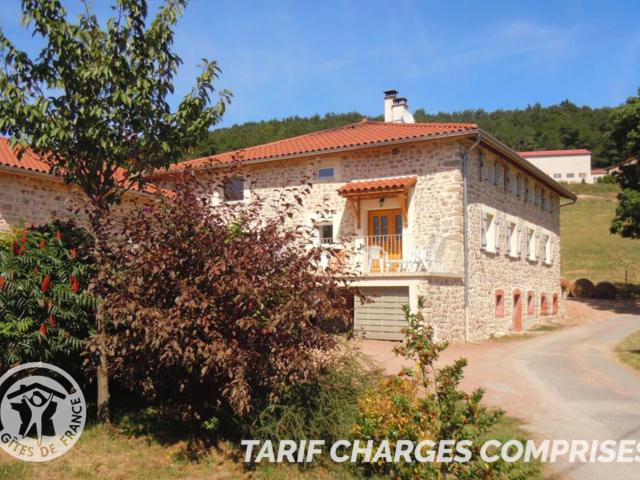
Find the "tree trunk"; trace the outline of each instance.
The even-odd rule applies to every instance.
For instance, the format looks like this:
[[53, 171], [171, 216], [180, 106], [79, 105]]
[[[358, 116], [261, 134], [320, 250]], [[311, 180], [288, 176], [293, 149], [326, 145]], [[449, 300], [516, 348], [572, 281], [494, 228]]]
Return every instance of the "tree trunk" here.
[[[96, 328], [97, 348], [99, 359], [96, 371], [97, 389], [97, 420], [101, 423], [110, 423], [110, 408], [109, 373], [107, 353], [107, 339], [106, 322], [101, 297], [96, 312]], [[103, 291], [107, 266], [106, 257], [106, 246], [103, 240], [105, 234], [103, 221], [106, 209], [99, 205], [94, 204], [90, 214], [90, 221], [94, 243], [94, 253], [98, 270], [98, 274], [96, 284], [96, 292], [100, 298], [105, 292]]]
[[108, 362], [106, 352], [106, 334], [104, 326], [104, 316], [101, 303], [98, 307], [96, 314], [99, 363], [97, 369], [97, 420], [101, 423], [110, 423], [110, 412], [109, 403], [110, 399], [109, 382], [109, 375]]

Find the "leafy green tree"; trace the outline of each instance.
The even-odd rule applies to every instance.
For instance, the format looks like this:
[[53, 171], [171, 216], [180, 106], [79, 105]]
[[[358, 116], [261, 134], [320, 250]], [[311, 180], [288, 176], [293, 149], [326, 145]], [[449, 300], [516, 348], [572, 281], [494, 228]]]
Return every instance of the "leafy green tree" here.
[[44, 361], [56, 364], [72, 372], [77, 372], [81, 364], [80, 355], [94, 327], [93, 317], [97, 304], [96, 298], [85, 290], [94, 272], [93, 263], [90, 257], [91, 240], [87, 233], [69, 223], [54, 222], [37, 228], [24, 229], [13, 234], [10, 242], [0, 245], [0, 351], [0, 369], [4, 370], [15, 364], [33, 361]]
[[637, 96], [628, 98], [625, 104], [614, 111], [611, 116], [610, 129], [606, 136], [609, 143], [626, 158], [635, 157], [636, 161], [621, 165], [620, 171], [616, 176], [622, 190], [618, 196], [619, 204], [616, 210], [616, 215], [612, 223], [611, 232], [628, 238], [640, 238], [640, 88]]
[[[217, 100], [212, 101], [213, 83], [219, 72], [216, 62], [204, 60], [201, 72], [192, 91], [184, 97], [173, 112], [167, 100], [174, 93], [174, 81], [181, 59], [172, 49], [175, 25], [187, 4], [187, 0], [165, 0], [155, 17], [148, 23], [148, 8], [146, 0], [114, 0], [114, 16], [103, 25], [85, 2], [85, 12], [72, 22], [59, 0], [22, 0], [23, 21], [35, 36], [44, 39], [44, 47], [33, 57], [15, 47], [4, 34], [0, 33], [0, 132], [11, 137], [21, 154], [29, 147], [49, 164], [52, 172], [79, 186], [88, 198], [88, 212], [95, 243], [94, 255], [99, 268], [108, 252], [102, 240], [105, 216], [112, 204], [119, 201], [126, 187], [143, 184], [145, 173], [168, 166], [182, 158], [188, 149], [205, 138], [209, 128], [220, 120], [231, 94], [223, 90]], [[108, 366], [105, 359], [98, 368], [98, 417], [108, 419]], [[106, 287], [107, 273], [101, 268], [95, 282], [95, 292], [100, 296]], [[98, 337], [105, 337], [105, 323], [100, 310], [97, 316]]]

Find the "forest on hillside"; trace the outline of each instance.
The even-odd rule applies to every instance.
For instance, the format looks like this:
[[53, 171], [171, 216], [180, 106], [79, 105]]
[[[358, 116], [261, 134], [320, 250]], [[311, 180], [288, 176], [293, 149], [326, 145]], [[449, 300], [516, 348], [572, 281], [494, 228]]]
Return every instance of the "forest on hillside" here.
[[[414, 114], [416, 122], [465, 122], [476, 123], [483, 129], [518, 151], [531, 150], [587, 148], [593, 152], [593, 167], [604, 167], [620, 161], [619, 154], [605, 144], [603, 136], [607, 128], [612, 107], [594, 108], [586, 106], [578, 106], [567, 100], [558, 104], [545, 107], [535, 104], [523, 109], [487, 111], [481, 110], [468, 110], [450, 113], [440, 112], [433, 114], [428, 113], [423, 109], [416, 110]], [[208, 138], [192, 153], [191, 157], [203, 156], [238, 149], [356, 122], [365, 117], [357, 112], [336, 114], [332, 113], [307, 117], [293, 117], [256, 122], [249, 122], [215, 130], [210, 133]], [[381, 116], [373, 120], [382, 120]]]

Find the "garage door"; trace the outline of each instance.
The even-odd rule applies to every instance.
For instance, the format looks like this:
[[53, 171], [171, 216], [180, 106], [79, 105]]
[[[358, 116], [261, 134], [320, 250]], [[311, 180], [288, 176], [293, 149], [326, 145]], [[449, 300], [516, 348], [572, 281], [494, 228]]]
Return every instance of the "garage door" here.
[[372, 288], [361, 288], [363, 294], [374, 302], [362, 304], [360, 300], [356, 299], [354, 307], [354, 325], [355, 333], [369, 339], [401, 340], [405, 337], [400, 331], [407, 326], [402, 307], [409, 303], [409, 287], [388, 287]]

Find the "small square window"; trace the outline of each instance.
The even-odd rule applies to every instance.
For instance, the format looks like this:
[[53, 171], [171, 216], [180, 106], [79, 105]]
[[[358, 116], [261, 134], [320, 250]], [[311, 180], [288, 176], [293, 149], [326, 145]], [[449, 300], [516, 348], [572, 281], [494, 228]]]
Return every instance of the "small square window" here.
[[320, 224], [318, 227], [319, 240], [320, 244], [324, 245], [328, 245], [333, 243], [333, 224], [327, 223], [325, 224]]
[[553, 176], [553, 178], [558, 179], [562, 178], [562, 174], [558, 173], [554, 173]]
[[575, 174], [573, 173], [567, 173], [566, 176], [568, 178], [574, 178]]
[[587, 174], [585, 173], [579, 173], [579, 177], [582, 178], [586, 178]]
[[335, 168], [333, 167], [327, 167], [323, 168], [319, 168], [317, 178], [323, 180], [334, 179], [335, 177]]
[[240, 201], [244, 200], [244, 179], [240, 177], [234, 177], [225, 181], [223, 189], [224, 191], [224, 200], [228, 202], [231, 201]]

